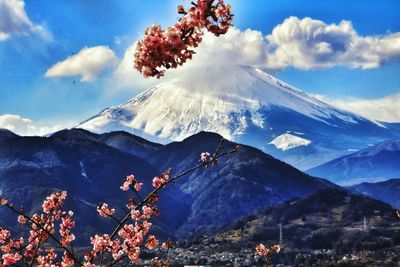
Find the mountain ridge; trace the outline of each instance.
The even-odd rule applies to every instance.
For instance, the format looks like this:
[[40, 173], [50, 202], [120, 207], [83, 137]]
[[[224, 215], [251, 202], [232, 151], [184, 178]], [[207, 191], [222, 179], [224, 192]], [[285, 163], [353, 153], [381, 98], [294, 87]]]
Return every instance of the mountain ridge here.
[[307, 171], [310, 175], [321, 176], [329, 179], [335, 182], [338, 182], [349, 185], [361, 182], [375, 182], [400, 177], [400, 139], [395, 139], [382, 142], [353, 153], [349, 155], [338, 158], [311, 169]]
[[[71, 208], [81, 216], [77, 222], [82, 228], [93, 223], [94, 227], [85, 230], [85, 236], [104, 229], [110, 222], [104, 222], [97, 216], [95, 207], [101, 200], [115, 207], [123, 206], [127, 196], [119, 188], [126, 175], [133, 174], [144, 183], [144, 192], [150, 191], [152, 178], [171, 166], [176, 173], [198, 164], [200, 153], [206, 151], [213, 152], [221, 139], [220, 135], [207, 132], [201, 132], [180, 142], [174, 142], [168, 145], [160, 145], [154, 152], [147, 141], [140, 145], [134, 146], [135, 150], [140, 150], [142, 157], [136, 156], [138, 151], [124, 151], [102, 142], [98, 135], [82, 130], [73, 129], [68, 131], [62, 131], [49, 137], [18, 137], [0, 142], [0, 193], [17, 205], [23, 205], [31, 212], [40, 209], [42, 200], [53, 190], [67, 190], [69, 195], [67, 208]], [[161, 192], [159, 205], [160, 215], [154, 219], [155, 229], [162, 237], [183, 238], [190, 236], [212, 233], [220, 227], [249, 212], [264, 205], [280, 202], [295, 197], [305, 196], [319, 189], [337, 187], [328, 181], [312, 177], [266, 154], [258, 149], [243, 145], [240, 152], [221, 159], [219, 164], [208, 169], [200, 169], [181, 179]], [[0, 223], [8, 225], [17, 223], [0, 209]], [[139, 140], [129, 134], [115, 133], [114, 141], [131, 136], [135, 141]], [[236, 144], [226, 140], [222, 149], [230, 149]]]

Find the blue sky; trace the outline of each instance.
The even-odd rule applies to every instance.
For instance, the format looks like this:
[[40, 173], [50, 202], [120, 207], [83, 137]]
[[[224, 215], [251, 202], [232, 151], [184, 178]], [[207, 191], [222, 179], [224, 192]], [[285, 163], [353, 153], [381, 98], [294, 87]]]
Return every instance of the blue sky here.
[[[89, 117], [107, 107], [119, 104], [134, 96], [139, 91], [145, 89], [143, 83], [131, 80], [132, 86], [123, 90], [114, 90], [115, 83], [109, 81], [114, 71], [113, 66], [107, 67], [91, 81], [83, 81], [79, 75], [71, 76], [45, 77], [45, 73], [56, 64], [80, 52], [83, 48], [101, 46], [109, 48], [111, 52], [110, 61], [118, 65], [127, 49], [142, 36], [144, 28], [156, 22], [165, 27], [174, 23], [177, 17], [176, 6], [184, 1], [149, 0], [143, 1], [119, 0], [112, 1], [98, 0], [26, 0], [23, 9], [28, 17], [19, 19], [19, 24], [14, 27], [7, 27], [7, 19], [13, 14], [0, 14], [0, 116], [6, 114], [15, 114], [30, 119], [39, 125], [47, 125], [60, 124], [70, 126]], [[234, 24], [237, 29], [243, 31], [249, 28], [266, 36], [270, 35], [273, 29], [293, 15], [300, 20], [306, 17], [328, 24], [339, 24], [343, 20], [350, 21], [358, 36], [382, 38], [400, 32], [400, 1], [393, 0], [335, 1], [300, 1], [230, 0], [235, 15]], [[362, 68], [366, 64], [357, 67], [351, 66], [353, 58], [345, 58], [350, 62], [344, 66], [336, 62], [320, 67], [314, 67], [322, 62], [314, 62], [303, 68], [300, 61], [286, 63], [277, 69], [269, 64], [267, 69], [280, 79], [303, 90], [337, 102], [341, 99], [377, 99], [400, 93], [400, 59], [395, 47], [394, 52], [378, 54], [383, 58], [379, 65], [371, 68]], [[0, 5], [5, 5], [6, 0], [0, 0]], [[11, 0], [18, 4], [23, 0]]]

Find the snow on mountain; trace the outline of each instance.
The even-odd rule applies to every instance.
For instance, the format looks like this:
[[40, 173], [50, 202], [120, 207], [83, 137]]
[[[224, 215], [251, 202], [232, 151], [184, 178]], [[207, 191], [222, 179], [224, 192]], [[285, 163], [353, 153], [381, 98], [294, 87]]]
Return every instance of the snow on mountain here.
[[311, 118], [329, 124], [329, 118], [335, 117], [340, 118], [349, 123], [357, 123], [352, 114], [340, 111], [295, 88], [291, 87], [259, 69], [238, 67], [221, 67], [216, 70], [212, 68], [199, 69], [161, 83], [138, 95], [126, 103], [114, 108], [107, 109], [88, 121], [82, 123], [79, 127], [96, 132], [101, 132], [113, 130], [117, 127], [124, 129], [130, 128], [142, 131], [147, 134], [170, 140], [181, 140], [193, 134], [203, 130], [217, 132], [230, 139], [234, 139], [235, 135], [240, 135], [248, 126], [244, 111], [249, 112], [252, 123], [261, 128], [265, 126], [259, 111], [263, 106], [276, 105], [299, 112]]
[[269, 144], [273, 144], [275, 147], [283, 151], [284, 151], [297, 147], [302, 146], [306, 146], [312, 143], [310, 142], [312, 141], [297, 136], [286, 133], [279, 136], [269, 143]]
[[[300, 90], [294, 88], [257, 68], [236, 66], [220, 66], [204, 67], [190, 68], [164, 80], [125, 103], [118, 106], [106, 109], [76, 127], [99, 133], [123, 130], [150, 140], [164, 143], [181, 140], [200, 131], [209, 131], [218, 133], [228, 139], [255, 146], [301, 169], [307, 169], [347, 153], [347, 148], [352, 147], [357, 149], [365, 147], [365, 142], [374, 143], [384, 140], [390, 136], [389, 130], [369, 120], [349, 112], [340, 110], [321, 101]], [[304, 146], [282, 151], [267, 144], [275, 137], [286, 133], [287, 131], [304, 133], [301, 138], [312, 141], [314, 145], [308, 145], [308, 151], [303, 151]]]

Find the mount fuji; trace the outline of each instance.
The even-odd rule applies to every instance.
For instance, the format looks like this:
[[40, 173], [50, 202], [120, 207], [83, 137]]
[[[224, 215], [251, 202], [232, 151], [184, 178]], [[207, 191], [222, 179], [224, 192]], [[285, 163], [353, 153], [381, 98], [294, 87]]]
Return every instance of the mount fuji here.
[[388, 139], [400, 136], [400, 131], [392, 128], [388, 124], [372, 121], [358, 115], [338, 109], [313, 97], [308, 94], [285, 83], [257, 68], [238, 66], [220, 66], [204, 67], [191, 68], [164, 80], [121, 105], [105, 109], [98, 114], [76, 126], [97, 133], [123, 130], [150, 140], [164, 143], [181, 140], [200, 131], [209, 131], [218, 133], [228, 139], [256, 147], [302, 170], [311, 168], [338, 157]]

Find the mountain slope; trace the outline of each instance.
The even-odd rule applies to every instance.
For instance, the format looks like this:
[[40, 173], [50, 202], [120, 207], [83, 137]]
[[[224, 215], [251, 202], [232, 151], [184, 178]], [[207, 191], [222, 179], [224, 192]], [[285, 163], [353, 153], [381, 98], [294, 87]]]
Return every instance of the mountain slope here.
[[337, 183], [350, 184], [358, 183], [361, 181], [371, 181], [371, 182], [393, 178], [400, 177], [400, 139], [383, 142], [378, 144], [364, 149], [350, 155], [338, 158], [307, 171], [311, 175], [313, 175], [327, 178]]
[[[191, 204], [188, 210], [181, 208], [183, 224], [177, 230], [177, 237], [187, 236], [191, 232], [197, 235], [211, 233], [220, 227], [231, 222], [235, 219], [265, 205], [277, 203], [296, 197], [309, 195], [319, 189], [335, 187], [337, 186], [324, 180], [311, 177], [283, 162], [279, 161], [257, 149], [243, 145], [239, 152], [222, 159], [218, 165], [210, 168], [210, 170], [199, 170], [178, 182], [175, 186], [183, 194], [182, 198]], [[213, 152], [218, 144], [221, 137], [215, 133], [201, 132], [180, 142], [174, 142], [163, 147], [151, 158], [150, 162], [164, 170], [172, 166], [176, 174], [198, 163], [199, 155], [203, 151]], [[235, 144], [226, 140], [223, 149], [231, 150]]]
[[[118, 189], [126, 175], [133, 174], [145, 184], [144, 191], [150, 190], [152, 178], [171, 166], [176, 173], [198, 164], [200, 153], [204, 151], [214, 151], [222, 136], [216, 134], [203, 132], [188, 138], [181, 142], [175, 142], [164, 146], [154, 144], [126, 133], [119, 132], [100, 135], [77, 129], [60, 131], [49, 137], [18, 137], [0, 142], [0, 195], [10, 199], [16, 205], [22, 205], [29, 211], [40, 209], [43, 198], [53, 190], [68, 190], [67, 208], [72, 208], [79, 217], [77, 223], [79, 232], [84, 232], [83, 241], [96, 231], [104, 231], [113, 222], [100, 219], [95, 209], [96, 205], [103, 201], [114, 207], [122, 207], [127, 199], [127, 194]], [[243, 145], [241, 151], [221, 159], [219, 164], [208, 169], [200, 169], [162, 191], [158, 207], [161, 214], [154, 221], [156, 231], [164, 237], [183, 238], [194, 235], [213, 233], [221, 227], [250, 212], [265, 205], [278, 203], [294, 197], [302, 197], [324, 188], [336, 187], [336, 185], [324, 180], [311, 177], [257, 149]], [[122, 135], [124, 140], [137, 140], [136, 147], [129, 153], [101, 142], [111, 136], [117, 141]], [[15, 225], [15, 218], [0, 208], [0, 224]], [[230, 149], [236, 144], [226, 141], [223, 149]], [[144, 158], [136, 157], [135, 149], [144, 154]]]
[[359, 184], [349, 187], [357, 192], [374, 198], [390, 204], [395, 207], [400, 207], [400, 179], [391, 179], [386, 181], [374, 183], [368, 183], [366, 182]]
[[3, 140], [14, 138], [19, 136], [15, 134], [9, 130], [0, 128], [0, 141]]
[[[101, 143], [77, 138], [64, 139], [59, 137], [19, 137], [0, 142], [0, 195], [5, 197], [16, 206], [22, 205], [28, 211], [35, 211], [41, 209], [41, 204], [47, 195], [55, 191], [67, 190], [69, 195], [66, 204], [67, 209], [73, 209], [77, 217], [77, 231], [81, 233], [82, 238], [77, 242], [88, 241], [90, 235], [98, 231], [104, 231], [114, 223], [109, 220], [104, 220], [99, 217], [96, 211], [96, 206], [101, 202], [106, 202], [117, 207], [123, 207], [126, 202], [127, 196], [119, 188], [125, 176], [132, 173], [146, 181], [146, 189], [150, 189], [150, 181], [158, 172], [154, 167], [142, 159], [125, 153]], [[0, 224], [16, 225], [16, 216], [10, 216], [3, 207], [0, 211]]]
[[[182, 259], [180, 264], [193, 264], [226, 266], [234, 262], [239, 266], [262, 266], [261, 262], [256, 262], [253, 257], [249, 256], [255, 246], [260, 243], [267, 245], [279, 244], [279, 224], [282, 224], [282, 248], [280, 253], [272, 257], [271, 265], [298, 266], [397, 266], [398, 258], [400, 251], [400, 236], [399, 231], [400, 221], [396, 216], [395, 210], [385, 203], [367, 197], [350, 194], [342, 190], [333, 189], [319, 190], [310, 196], [301, 199], [291, 200], [277, 205], [264, 207], [249, 215], [243, 217], [221, 229], [215, 235], [188, 240], [178, 244], [181, 249], [172, 252], [171, 259]], [[364, 230], [364, 217], [368, 228]]]
[[[191, 69], [179, 76], [167, 79], [119, 106], [106, 109], [76, 127], [100, 133], [118, 130], [123, 130], [143, 137], [149, 140], [166, 143], [172, 140], [181, 140], [200, 131], [210, 131], [218, 133], [228, 139], [256, 147], [303, 170], [310, 168], [348, 153], [348, 149], [357, 149], [394, 137], [399, 131], [387, 128], [382, 124], [368, 120], [352, 113], [337, 109], [297, 89], [290, 86], [259, 69], [248, 67], [222, 67], [217, 66]], [[292, 147], [284, 151], [269, 143], [286, 132], [311, 142], [306, 146]]]
[[80, 140], [85, 140], [103, 143], [109, 146], [117, 149], [121, 151], [138, 157], [145, 158], [163, 146], [157, 143], [150, 142], [140, 137], [121, 131], [112, 132], [101, 134], [97, 134], [81, 129], [72, 129], [70, 130], [62, 130], [53, 134], [51, 137], [58, 138], [62, 138], [65, 140], [71, 139]]

